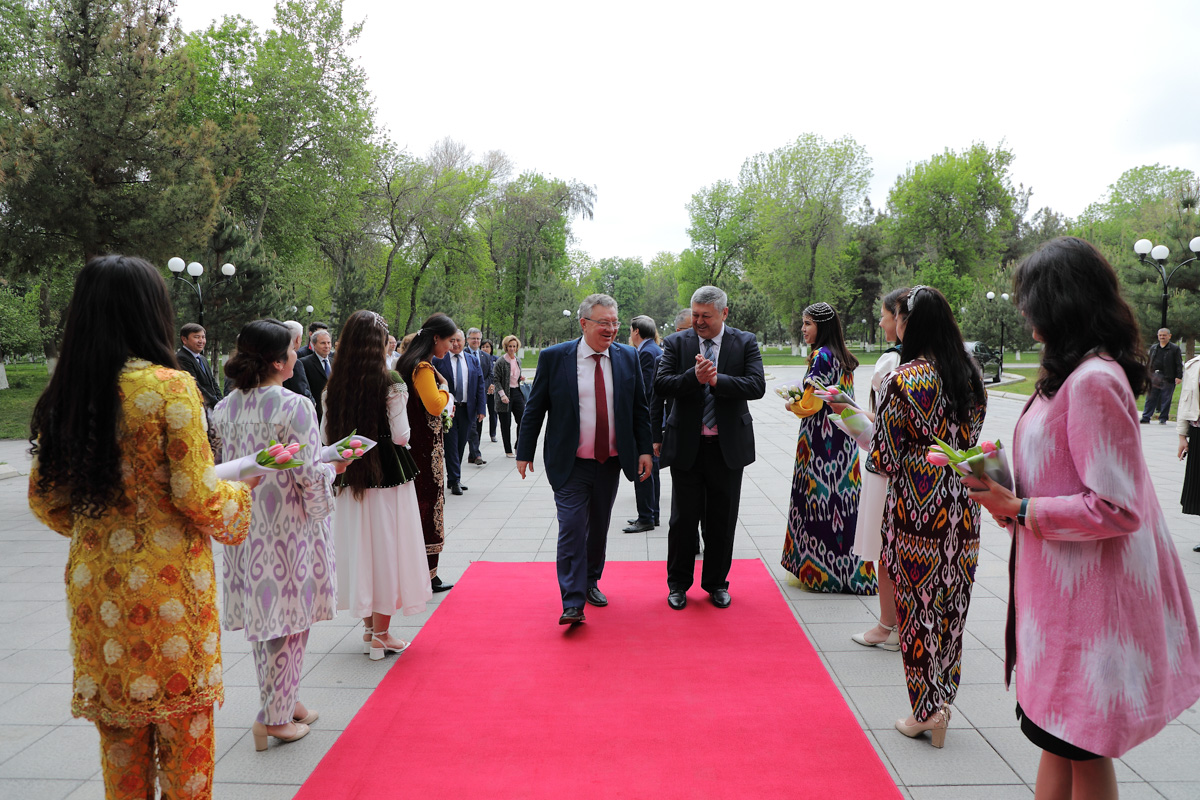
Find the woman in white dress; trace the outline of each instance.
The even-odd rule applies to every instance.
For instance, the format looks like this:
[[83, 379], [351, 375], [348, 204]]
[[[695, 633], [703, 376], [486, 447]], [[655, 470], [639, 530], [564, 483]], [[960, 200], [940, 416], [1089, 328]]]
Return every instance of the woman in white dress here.
[[333, 505], [332, 483], [335, 472], [346, 468], [344, 463], [334, 467], [319, 463], [319, 436], [314, 406], [309, 399], [282, 387], [283, 382], [291, 377], [296, 360], [292, 333], [281, 321], [266, 318], [246, 324], [238, 336], [236, 352], [224, 369], [237, 388], [215, 406], [212, 416], [214, 428], [223, 443], [223, 456], [227, 461], [260, 452], [273, 440], [282, 443], [298, 442], [306, 446], [298, 456], [305, 465], [265, 476], [254, 490], [250, 533], [241, 545], [224, 548], [224, 607], [221, 617], [225, 630], [242, 630], [251, 645], [260, 688], [261, 709], [252, 728], [256, 749], [266, 750], [269, 735], [285, 743], [304, 737], [319, 714], [299, 701], [298, 688], [309, 630], [314, 623], [334, 617], [336, 592], [333, 548], [328, 521]]
[[398, 612], [408, 616], [424, 612], [432, 591], [414, 481], [418, 469], [406, 446], [410, 435], [405, 384], [397, 374], [386, 370], [384, 353], [389, 334], [385, 320], [375, 312], [360, 310], [351, 315], [341, 330], [337, 360], [325, 389], [323, 424], [326, 444], [334, 444], [354, 432], [379, 442], [354, 469], [347, 471], [338, 481], [333, 527], [337, 551], [338, 605], [364, 620], [364, 650], [372, 660], [380, 660], [389, 652], [401, 653], [410, 644], [389, 633], [390, 619]]
[[[873, 472], [869, 459], [860, 459], [863, 465], [859, 512], [852, 552], [864, 561], [875, 561], [880, 607], [879, 623], [871, 629], [852, 636], [853, 641], [861, 645], [898, 652], [900, 646], [895, 603], [894, 585], [881, 558], [883, 515], [888, 486], [888, 477]], [[896, 344], [884, 352], [877, 361], [871, 381], [870, 406], [869, 414], [873, 419], [877, 400], [885, 379], [899, 364], [901, 348], [896, 331], [899, 302], [909, 293], [906, 287], [889, 292], [882, 300], [880, 326], [887, 342]]]

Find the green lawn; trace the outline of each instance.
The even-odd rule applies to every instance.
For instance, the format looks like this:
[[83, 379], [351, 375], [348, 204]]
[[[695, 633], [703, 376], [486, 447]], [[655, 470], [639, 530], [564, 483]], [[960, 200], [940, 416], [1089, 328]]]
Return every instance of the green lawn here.
[[0, 439], [26, 439], [29, 434], [29, 423], [33, 408], [49, 380], [45, 365], [40, 363], [7, 364], [6, 371], [10, 389], [0, 390]]
[[[1004, 385], [999, 390], [1016, 394], [1029, 395], [1033, 393], [1039, 369], [1035, 367], [1029, 368], [1004, 369], [1006, 375], [1022, 375], [1024, 380], [1016, 383]], [[1137, 406], [1140, 411], [1144, 411], [1145, 401], [1145, 395], [1137, 397]], [[1174, 412], [1175, 403], [1178, 399], [1178, 391], [1176, 391], [1172, 404], [1172, 412]], [[992, 385], [987, 384], [990, 391]]]

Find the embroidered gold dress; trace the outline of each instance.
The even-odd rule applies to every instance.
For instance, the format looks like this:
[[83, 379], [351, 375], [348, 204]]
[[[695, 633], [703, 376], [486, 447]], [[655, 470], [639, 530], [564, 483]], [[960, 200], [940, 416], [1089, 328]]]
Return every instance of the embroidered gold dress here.
[[195, 383], [187, 373], [131, 359], [118, 377], [122, 414], [118, 433], [124, 487], [117, 503], [96, 519], [72, 515], [65, 492], [38, 493], [36, 459], [30, 477], [29, 503], [36, 516], [52, 530], [72, 538], [65, 574], [75, 676], [72, 714], [115, 727], [134, 728], [210, 707], [223, 699], [216, 592], [210, 536], [226, 544], [239, 544], [247, 535], [252, 497], [244, 483], [218, 481], [204, 425], [203, 407]]

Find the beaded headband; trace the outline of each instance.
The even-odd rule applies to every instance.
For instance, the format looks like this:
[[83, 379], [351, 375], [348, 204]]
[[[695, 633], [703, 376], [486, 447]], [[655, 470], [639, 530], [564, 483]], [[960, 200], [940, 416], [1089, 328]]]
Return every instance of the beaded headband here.
[[808, 306], [804, 310], [803, 315], [812, 318], [815, 322], [822, 323], [832, 320], [835, 316], [835, 312], [832, 306], [824, 302], [819, 302]]

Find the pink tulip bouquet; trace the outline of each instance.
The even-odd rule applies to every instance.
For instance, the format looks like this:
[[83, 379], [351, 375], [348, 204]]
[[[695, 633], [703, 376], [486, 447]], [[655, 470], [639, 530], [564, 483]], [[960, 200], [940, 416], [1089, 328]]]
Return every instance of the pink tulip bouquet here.
[[815, 378], [809, 378], [805, 381], [813, 387], [815, 396], [828, 403], [833, 403], [847, 405], [858, 408], [857, 404], [854, 399], [837, 388], [829, 388], [825, 386]]
[[242, 480], [303, 466], [305, 462], [295, 456], [305, 446], [296, 442], [285, 445], [271, 440], [269, 446], [257, 453], [221, 463], [215, 469], [217, 478], [223, 480]]
[[323, 448], [321, 452], [321, 462], [326, 463], [357, 460], [376, 445], [375, 441], [358, 434], [355, 429], [351, 434], [339, 441]]
[[1014, 484], [1006, 453], [1000, 441], [987, 441], [961, 452], [934, 436], [935, 445], [930, 446], [926, 458], [928, 462], [936, 466], [950, 466], [962, 476], [963, 483], [970, 489], [984, 489], [980, 478], [985, 474], [994, 482], [1012, 491]]

